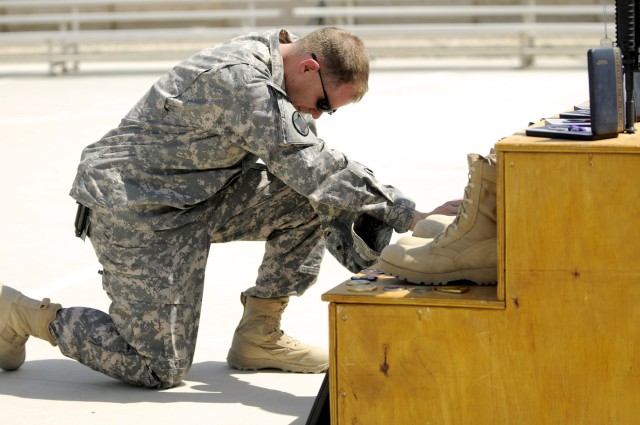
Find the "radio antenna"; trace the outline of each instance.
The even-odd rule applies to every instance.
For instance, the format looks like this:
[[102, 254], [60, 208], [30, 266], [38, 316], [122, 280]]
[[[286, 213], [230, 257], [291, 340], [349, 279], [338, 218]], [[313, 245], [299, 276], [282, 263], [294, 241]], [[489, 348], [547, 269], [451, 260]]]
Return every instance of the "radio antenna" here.
[[638, 12], [637, 6], [635, 0], [616, 0], [615, 21], [616, 19], [616, 44], [621, 49], [626, 99], [625, 108], [625, 132], [630, 133], [635, 133], [635, 112], [634, 89], [634, 75], [638, 68], [638, 61], [639, 57], [638, 53], [636, 20]]
[[604, 38], [601, 39], [600, 42], [601, 47], [613, 47], [613, 42], [608, 36], [608, 30], [607, 7], [607, 0], [602, 0], [603, 12], [604, 34]]

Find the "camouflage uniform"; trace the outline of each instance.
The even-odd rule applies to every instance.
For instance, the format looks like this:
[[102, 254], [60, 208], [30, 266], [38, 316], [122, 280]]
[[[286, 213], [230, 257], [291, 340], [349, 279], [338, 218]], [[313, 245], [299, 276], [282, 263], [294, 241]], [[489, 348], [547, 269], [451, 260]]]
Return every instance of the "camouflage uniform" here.
[[193, 359], [201, 305], [205, 269], [210, 243], [238, 240], [265, 241], [265, 252], [255, 285], [244, 292], [248, 295], [268, 298], [302, 294], [316, 279], [325, 249], [322, 210], [366, 214], [389, 225], [399, 232], [407, 231], [415, 205], [392, 187], [379, 184], [368, 169], [329, 148], [316, 135], [314, 119], [297, 112], [285, 93], [283, 63], [278, 44], [294, 41], [295, 37], [281, 30], [243, 36], [204, 50], [181, 63], [157, 81], [115, 129], [84, 150], [70, 196], [91, 209], [91, 241], [103, 268], [103, 286], [112, 302], [108, 315], [93, 309], [76, 307], [61, 310], [49, 328], [63, 353], [96, 370], [129, 383], [151, 388], [166, 388], [177, 384], [185, 377]]

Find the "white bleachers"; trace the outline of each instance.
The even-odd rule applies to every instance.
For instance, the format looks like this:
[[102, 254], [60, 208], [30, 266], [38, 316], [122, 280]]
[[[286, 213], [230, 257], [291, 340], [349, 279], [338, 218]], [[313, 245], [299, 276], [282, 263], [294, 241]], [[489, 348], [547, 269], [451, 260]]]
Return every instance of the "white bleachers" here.
[[0, 0], [0, 62], [48, 62], [52, 73], [67, 72], [70, 68], [77, 69], [79, 63], [87, 61], [140, 60], [150, 59], [159, 60], [183, 57], [196, 49], [257, 28], [263, 20], [269, 22], [282, 16], [282, 9], [277, 7], [264, 7], [266, 0], [192, 0], [179, 1], [159, 0]]
[[322, 21], [352, 30], [366, 40], [370, 51], [376, 56], [518, 56], [523, 67], [531, 65], [536, 56], [586, 56], [586, 50], [590, 47], [596, 47], [604, 36], [606, 21], [609, 32], [615, 31], [613, 5], [606, 9], [600, 4], [573, 4], [539, 5], [530, 0], [528, 4], [488, 5], [391, 5], [391, 1], [381, 6], [381, 0], [323, 0], [328, 4], [322, 7], [305, 5], [292, 8], [292, 16]]
[[201, 48], [249, 31], [283, 26], [302, 36], [321, 25], [337, 25], [350, 30], [362, 37], [374, 57], [485, 56], [510, 56], [519, 58], [522, 67], [531, 65], [537, 56], [586, 55], [586, 48], [596, 46], [604, 33], [604, 21], [609, 22], [609, 31], [614, 32], [612, 5], [604, 14], [603, 5], [586, 3], [567, 5], [538, 5], [532, 0], [527, 4], [483, 5], [458, 4], [436, 5], [429, 1], [337, 0], [215, 0], [0, 0], [0, 62], [44, 62], [49, 64], [52, 73], [66, 72], [84, 62], [92, 61], [180, 59]]

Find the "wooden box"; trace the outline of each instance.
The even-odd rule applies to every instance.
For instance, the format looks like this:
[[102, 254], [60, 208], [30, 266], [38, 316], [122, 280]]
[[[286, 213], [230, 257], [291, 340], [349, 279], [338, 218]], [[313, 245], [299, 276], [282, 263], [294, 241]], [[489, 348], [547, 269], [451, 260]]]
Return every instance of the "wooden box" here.
[[584, 424], [631, 424], [640, 422], [640, 182], [640, 135], [635, 134], [594, 142], [577, 142], [526, 137], [523, 131], [497, 143], [498, 163], [498, 231], [499, 285], [473, 288], [465, 294], [447, 294], [435, 291], [418, 293], [409, 290], [388, 293], [380, 289], [386, 284], [406, 283], [390, 277], [379, 281], [376, 292], [361, 293], [347, 292], [346, 281], [322, 296], [330, 305], [330, 397], [332, 424], [501, 424], [533, 425]]

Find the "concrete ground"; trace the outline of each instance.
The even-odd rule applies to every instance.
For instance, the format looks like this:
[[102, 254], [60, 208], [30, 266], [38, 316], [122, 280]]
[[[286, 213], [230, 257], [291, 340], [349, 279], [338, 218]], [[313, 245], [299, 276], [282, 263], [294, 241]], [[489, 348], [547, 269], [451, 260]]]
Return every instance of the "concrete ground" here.
[[[172, 63], [96, 64], [82, 66], [79, 73], [58, 77], [48, 77], [44, 66], [0, 66], [0, 281], [13, 286], [32, 297], [47, 297], [66, 306], [82, 305], [106, 310], [109, 302], [101, 289], [98, 265], [90, 245], [74, 237], [73, 226], [76, 205], [68, 195], [81, 149], [115, 126], [132, 105]], [[546, 65], [522, 71], [509, 62], [379, 61], [373, 63], [369, 94], [358, 104], [345, 107], [333, 116], [323, 116], [318, 123], [320, 134], [329, 144], [373, 169], [380, 180], [398, 187], [417, 201], [419, 208], [428, 211], [447, 200], [461, 197], [467, 178], [466, 153], [487, 153], [496, 141], [526, 127], [528, 123], [556, 113], [588, 99], [586, 64], [582, 61]], [[0, 412], [2, 424], [31, 424], [41, 420], [64, 424], [167, 423], [179, 421], [195, 425], [305, 424], [324, 375], [308, 375], [267, 372], [241, 372], [227, 368], [225, 360], [233, 331], [241, 315], [239, 292], [253, 283], [263, 244], [238, 242], [213, 246], [210, 257], [198, 345], [192, 370], [184, 384], [171, 390], [153, 391], [129, 387], [66, 358], [43, 341], [32, 339], [27, 343], [27, 362], [16, 372], [0, 372]], [[328, 308], [320, 295], [351, 276], [328, 253], [318, 283], [302, 297], [293, 299], [283, 318], [283, 329], [301, 340], [323, 346], [328, 346]]]

